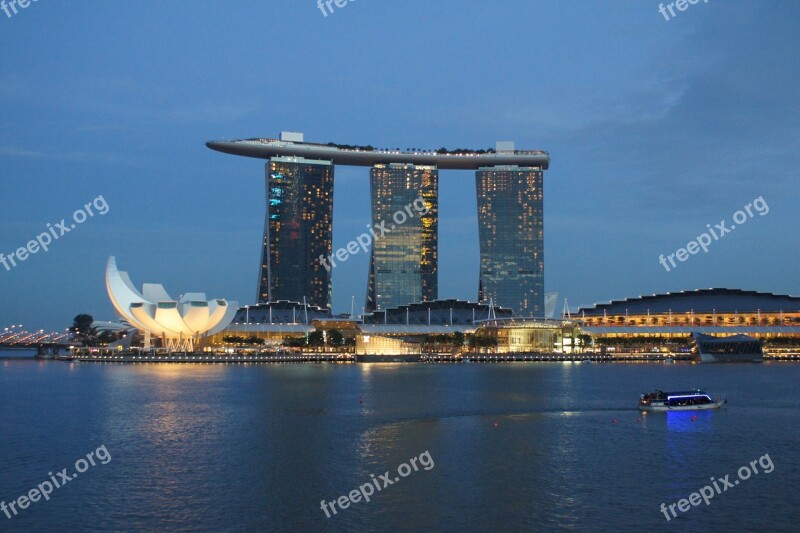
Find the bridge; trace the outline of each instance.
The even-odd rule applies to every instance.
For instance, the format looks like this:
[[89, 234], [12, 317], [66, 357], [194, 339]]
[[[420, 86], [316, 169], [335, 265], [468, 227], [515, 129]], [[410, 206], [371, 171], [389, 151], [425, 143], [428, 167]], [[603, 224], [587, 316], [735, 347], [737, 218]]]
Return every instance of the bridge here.
[[22, 325], [12, 325], [3, 329], [0, 333], [0, 350], [27, 350], [36, 349], [39, 355], [56, 354], [60, 350], [75, 344], [71, 341], [69, 332], [46, 332], [40, 329], [32, 332], [24, 329]]

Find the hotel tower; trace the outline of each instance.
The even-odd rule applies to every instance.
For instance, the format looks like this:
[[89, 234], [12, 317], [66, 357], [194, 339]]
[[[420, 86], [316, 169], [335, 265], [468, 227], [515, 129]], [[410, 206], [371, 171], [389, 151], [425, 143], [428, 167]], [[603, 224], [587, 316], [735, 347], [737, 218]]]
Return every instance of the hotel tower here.
[[543, 172], [541, 168], [533, 167], [500, 166], [479, 169], [476, 174], [480, 253], [479, 302], [485, 303], [491, 300], [494, 304], [512, 309], [517, 316], [544, 317], [543, 200]]
[[266, 165], [266, 212], [257, 299], [258, 303], [282, 300], [302, 302], [325, 308], [331, 309], [331, 274], [319, 261], [319, 256], [330, 256], [332, 247], [333, 190], [334, 167], [330, 162], [293, 157], [273, 157]]
[[[331, 309], [331, 275], [318, 259], [332, 253], [333, 166], [342, 165], [370, 167], [372, 225], [377, 235], [371, 249], [365, 310], [369, 312], [438, 299], [438, 171], [444, 169], [476, 171], [480, 253], [479, 301], [512, 309], [517, 316], [544, 316], [543, 207], [543, 173], [550, 165], [549, 153], [539, 150], [516, 150], [512, 142], [498, 142], [495, 149], [457, 150], [378, 149], [374, 147], [306, 142], [302, 133], [282, 132], [279, 139], [258, 138], [206, 143], [211, 149], [230, 154], [267, 160], [267, 209], [258, 292], [258, 303], [289, 299]], [[423, 215], [413, 208], [405, 209], [421, 197], [429, 211]]]
[[[366, 306], [368, 312], [390, 308], [415, 302], [430, 301], [438, 299], [438, 170], [433, 166], [391, 163], [375, 165], [370, 172], [372, 223], [378, 236], [374, 240], [371, 251]], [[427, 211], [424, 215], [411, 205], [420, 198], [424, 201]], [[386, 233], [382, 236], [379, 227], [386, 228]]]

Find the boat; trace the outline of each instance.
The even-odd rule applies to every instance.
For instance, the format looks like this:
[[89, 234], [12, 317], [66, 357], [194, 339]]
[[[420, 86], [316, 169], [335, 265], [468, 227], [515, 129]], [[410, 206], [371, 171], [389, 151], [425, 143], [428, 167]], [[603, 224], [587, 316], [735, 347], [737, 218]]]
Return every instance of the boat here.
[[639, 408], [646, 411], [657, 412], [682, 411], [717, 409], [727, 403], [728, 400], [720, 398], [714, 399], [707, 393], [698, 389], [689, 391], [667, 392], [659, 390], [649, 393], [645, 393], [640, 396], [639, 404]]

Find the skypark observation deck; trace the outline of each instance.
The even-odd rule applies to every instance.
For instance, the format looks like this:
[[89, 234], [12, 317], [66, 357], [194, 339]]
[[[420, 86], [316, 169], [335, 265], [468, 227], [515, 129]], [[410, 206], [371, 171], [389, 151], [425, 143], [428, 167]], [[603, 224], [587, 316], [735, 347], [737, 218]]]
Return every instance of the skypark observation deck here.
[[471, 151], [462, 150], [452, 151], [407, 151], [375, 149], [369, 146], [357, 147], [329, 144], [323, 144], [271, 139], [246, 139], [226, 141], [210, 141], [205, 144], [213, 150], [234, 155], [265, 159], [277, 157], [296, 157], [312, 160], [321, 160], [330, 161], [335, 165], [358, 166], [370, 166], [395, 163], [434, 166], [440, 169], [475, 170], [484, 167], [510, 166], [525, 167], [537, 167], [545, 171], [549, 168], [550, 156], [546, 151], [527, 150], [523, 151], [517, 150]]

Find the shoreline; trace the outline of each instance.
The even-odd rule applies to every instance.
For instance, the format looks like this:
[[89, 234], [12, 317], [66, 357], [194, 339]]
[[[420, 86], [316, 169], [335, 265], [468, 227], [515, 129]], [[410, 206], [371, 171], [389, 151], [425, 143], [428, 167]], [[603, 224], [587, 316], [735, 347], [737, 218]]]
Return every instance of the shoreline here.
[[[594, 354], [473, 354], [462, 357], [446, 355], [367, 355], [341, 354], [289, 354], [285, 355], [265, 354], [243, 355], [196, 353], [175, 353], [167, 354], [79, 354], [44, 357], [39, 356], [25, 357], [8, 357], [4, 359], [28, 359], [87, 362], [92, 363], [187, 363], [210, 364], [259, 364], [280, 363], [385, 364], [408, 363], [433, 364], [522, 363], [561, 363], [584, 364], [611, 363], [657, 363], [661, 364], [698, 363], [687, 356], [677, 356], [666, 354], [619, 354], [602, 356]], [[780, 356], [765, 356], [764, 361], [779, 362], [793, 362], [800, 361], [800, 354]]]

